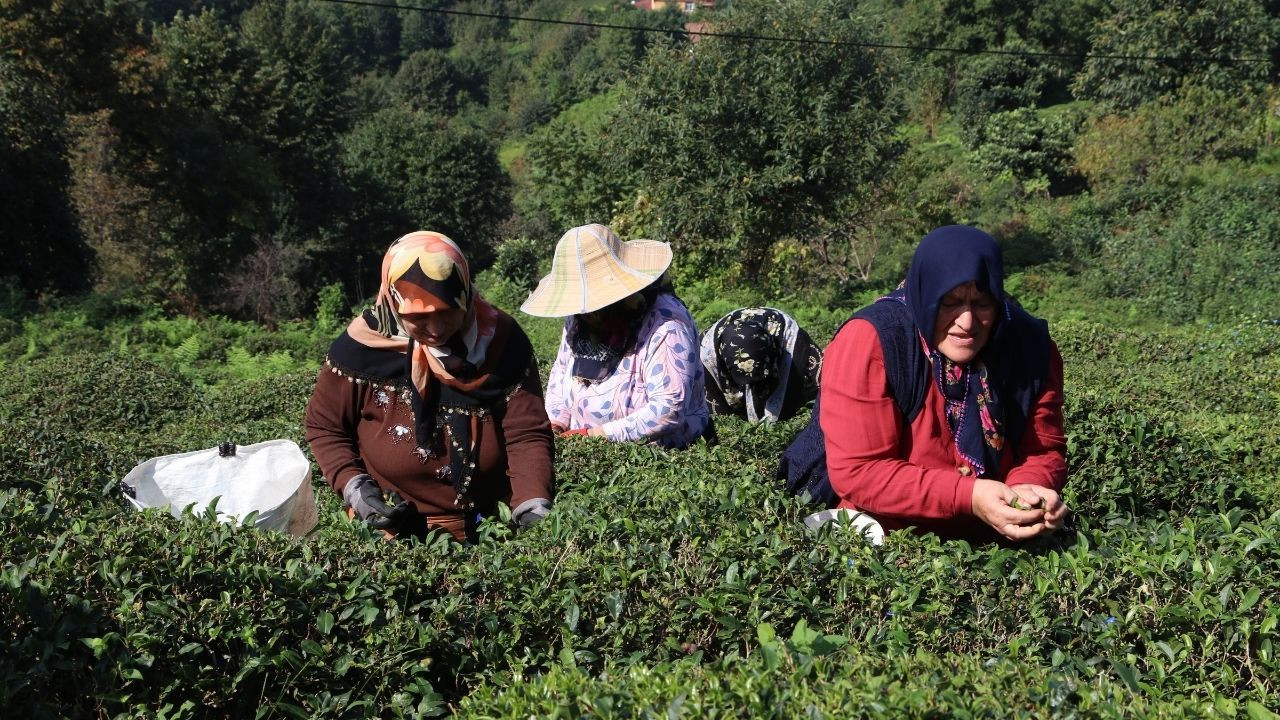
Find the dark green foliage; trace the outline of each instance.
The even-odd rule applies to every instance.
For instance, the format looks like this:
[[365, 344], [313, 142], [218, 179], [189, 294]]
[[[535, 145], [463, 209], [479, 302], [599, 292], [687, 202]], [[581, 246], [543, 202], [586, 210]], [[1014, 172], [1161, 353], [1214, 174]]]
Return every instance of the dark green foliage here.
[[[407, 57], [418, 51], [436, 48], [446, 48], [450, 43], [448, 24], [448, 16], [443, 14], [419, 12], [411, 12], [404, 15], [401, 22], [400, 43], [401, 55]], [[440, 3], [421, 2], [417, 7], [431, 7]]]
[[531, 291], [536, 285], [541, 276], [540, 266], [547, 252], [545, 245], [532, 239], [521, 237], [505, 241], [497, 249], [496, 256], [491, 270], [506, 279], [525, 292]]
[[[889, 94], [894, 58], [862, 48], [786, 43], [747, 43], [707, 38], [688, 51], [678, 48], [651, 57], [627, 88], [611, 127], [602, 157], [617, 158], [618, 169], [647, 201], [653, 216], [635, 230], [640, 234], [676, 238], [679, 251], [699, 274], [760, 275], [773, 243], [784, 238], [808, 239], [831, 229], [856, 204], [870, 202], [875, 183], [902, 148], [893, 133], [899, 114]], [[739, 3], [725, 19], [724, 32], [773, 35], [779, 27], [794, 35], [858, 43], [875, 39], [866, 22], [842, 3], [818, 1], [786, 3]]]
[[1141, 185], [1148, 190], [1154, 185], [1176, 184], [1194, 165], [1235, 158], [1252, 159], [1268, 145], [1265, 121], [1268, 101], [1274, 102], [1274, 95], [1253, 95], [1186, 85], [1177, 94], [1159, 102], [1148, 103], [1131, 112], [1105, 115], [1093, 119], [1080, 135], [1072, 151], [1076, 166], [1097, 194], [1109, 194], [1126, 185]]
[[336, 134], [349, 124], [343, 116], [344, 104], [341, 98], [349, 81], [349, 71], [340, 44], [335, 40], [336, 28], [325, 21], [311, 4], [294, 0], [272, 0], [259, 3], [241, 18], [241, 29], [245, 43], [256, 52], [260, 65], [258, 78], [278, 106], [265, 108], [267, 127], [258, 130], [283, 150], [297, 152], [299, 162], [306, 160], [332, 161], [328, 154], [336, 144]]
[[[856, 643], [843, 636], [818, 636], [839, 640], [837, 645], [815, 651], [805, 640], [817, 632], [800, 626], [790, 639], [776, 638], [760, 645], [760, 653], [747, 656], [731, 655], [717, 661], [680, 660], [656, 665], [619, 665], [594, 675], [571, 663], [557, 663], [546, 674], [506, 686], [486, 686], [464, 700], [459, 714], [465, 717], [528, 717], [586, 718], [602, 716], [653, 718], [673, 717], [706, 718], [793, 718], [803, 707], [804, 717], [823, 718], [938, 717], [942, 716], [1031, 718], [1079, 712], [1095, 717], [1121, 718], [1131, 713], [1151, 712], [1156, 704], [1133, 698], [1127, 686], [1118, 680], [1102, 676], [1086, 684], [1070, 673], [1044, 667], [1030, 667], [1006, 658], [982, 661], [963, 655], [908, 651], [890, 660], [863, 654]], [[1170, 704], [1194, 713], [1194, 702]]]
[[0, 265], [24, 296], [53, 290], [76, 292], [88, 289], [92, 255], [76, 227], [69, 200], [71, 169], [66, 160], [66, 131], [53, 87], [43, 73], [22, 67], [11, 58], [12, 49], [0, 46], [0, 128], [0, 238]]
[[159, 24], [171, 22], [178, 13], [189, 15], [197, 15], [208, 9], [220, 12], [233, 21], [241, 14], [255, 5], [257, 0], [147, 0], [142, 4], [147, 21]]
[[483, 267], [491, 256], [498, 224], [510, 211], [509, 182], [497, 160], [493, 143], [481, 132], [445, 123], [441, 118], [400, 107], [383, 111], [362, 122], [343, 141], [343, 164], [363, 192], [364, 226], [378, 231], [366, 238], [358, 249], [364, 258], [379, 259], [392, 240], [407, 232], [422, 229], [440, 231], [459, 243], [473, 265]]
[[110, 356], [87, 352], [70, 352], [10, 367], [0, 378], [0, 395], [7, 398], [0, 413], [0, 421], [17, 425], [37, 424], [64, 430], [152, 433], [193, 409], [197, 399], [190, 383], [177, 374], [131, 355]]
[[[1275, 137], [1274, 91], [1260, 90], [1269, 63], [1147, 63], [1097, 57], [1077, 78], [1084, 50], [1119, 53], [1260, 55], [1279, 53], [1274, 3], [1218, 0], [1158, 8], [1147, 0], [1034, 3], [938, 0], [746, 2], [696, 16], [723, 31], [949, 47], [962, 52], [925, 52], [711, 39], [693, 46], [681, 29], [690, 16], [585, 0], [427, 0], [420, 7], [637, 26], [660, 33], [523, 22], [293, 0], [98, 0], [57, 4], [12, 0], [0, 8], [3, 144], [3, 258], [28, 298], [89, 288], [128, 293], [188, 314], [219, 312], [276, 323], [309, 314], [310, 289], [338, 280], [358, 293], [386, 240], [421, 224], [447, 225], [473, 245], [480, 268], [504, 237], [523, 235], [549, 240], [566, 227], [590, 221], [614, 222], [626, 237], [649, 236], [678, 243], [684, 275], [783, 292], [796, 275], [818, 276], [840, 293], [877, 286], [899, 271], [901, 246], [939, 222], [1022, 225], [1041, 199], [1079, 192], [1078, 171], [1095, 193], [1112, 194], [1122, 185], [1182, 183], [1198, 164], [1264, 158]], [[1086, 133], [1068, 150], [1069, 124], [1062, 117], [1084, 115]], [[1103, 101], [1059, 108], [1073, 79], [1083, 96]], [[956, 160], [955, 131], [976, 152], [971, 163]], [[481, 143], [501, 148], [505, 169], [491, 167]], [[441, 190], [446, 178], [469, 177], [453, 195]], [[1023, 259], [1067, 258], [1050, 246]], [[984, 49], [1049, 55], [968, 54]]]
[[[210, 446], [216, 439], [302, 438], [300, 421], [315, 369], [195, 391], [144, 362], [98, 359], [97, 403], [105, 413], [140, 394], [167, 399], [133, 424], [88, 415], [91, 433], [67, 424], [64, 406], [30, 398], [30, 379], [76, 382], [50, 358], [7, 369], [27, 381], [0, 386], [0, 406], [43, 412], [50, 422], [0, 423], [0, 613], [0, 703], [24, 716], [107, 715], [238, 716], [273, 712], [310, 717], [427, 716], [446, 711], [480, 717], [674, 714], [678, 717], [792, 717], [799, 706], [825, 717], [904, 715], [1099, 716], [1261, 713], [1276, 697], [1280, 518], [1271, 470], [1280, 461], [1275, 326], [1257, 323], [1158, 334], [1065, 320], [1054, 326], [1067, 365], [1073, 530], [1028, 548], [1003, 550], [898, 533], [876, 549], [834, 527], [811, 536], [798, 521], [809, 510], [768, 482], [781, 450], [806, 416], [769, 428], [721, 419], [721, 445], [678, 452], [584, 439], [559, 441], [557, 508], [546, 521], [521, 535], [490, 522], [477, 545], [385, 542], [339, 515], [336, 495], [320, 486], [321, 525], [306, 540], [126, 509], [111, 487], [133, 464], [153, 455]], [[837, 310], [787, 306], [818, 336], [829, 337]], [[535, 333], [542, 355], [558, 338]]]
[[[306, 3], [267, 1], [242, 14], [237, 24], [215, 11], [180, 17], [156, 31], [150, 76], [156, 107], [120, 123], [124, 126], [113, 169], [154, 195], [142, 203], [151, 224], [119, 254], [140, 265], [141, 291], [179, 307], [231, 308], [271, 320], [297, 312], [297, 306], [263, 315], [261, 301], [244, 299], [267, 282], [280, 281], [281, 297], [304, 270], [312, 250], [325, 248], [332, 235], [319, 229], [341, 218], [345, 194], [336, 186], [332, 158], [338, 132], [346, 126], [343, 97], [347, 81], [336, 35]], [[291, 268], [264, 269], [271, 264], [244, 259], [273, 245], [275, 258], [295, 258]], [[128, 237], [130, 228], [104, 225], [102, 234]]]
[[[1056, 107], [1078, 61], [1004, 56], [906, 55], [852, 48], [685, 39], [283, 0], [42, 3], [0, 2], [0, 178], [3, 291], [0, 312], [0, 708], [13, 717], [421, 717], [448, 713], [476, 717], [1267, 716], [1277, 704], [1280, 420], [1280, 336], [1275, 325], [1280, 239], [1273, 94], [1252, 92], [1266, 65], [1091, 63], [1075, 87], [1100, 103]], [[678, 452], [584, 440], [559, 442], [557, 507], [545, 523], [519, 535], [494, 518], [477, 544], [387, 543], [341, 516], [339, 499], [315, 476], [322, 522], [305, 540], [127, 509], [113, 485], [141, 460], [229, 441], [303, 440], [302, 415], [322, 358], [392, 238], [422, 226], [447, 232], [469, 252], [483, 293], [510, 311], [524, 299], [560, 230], [587, 221], [613, 221], [624, 234], [673, 241], [679, 290], [701, 327], [737, 306], [767, 302], [788, 311], [822, 343], [851, 311], [897, 282], [914, 241], [940, 223], [977, 222], [1005, 245], [1012, 292], [1051, 320], [1066, 363], [1072, 530], [1027, 548], [1005, 550], [900, 533], [875, 549], [835, 528], [809, 535], [798, 522], [808, 509], [769, 483], [780, 450], [808, 418], [766, 428], [720, 420], [721, 445]], [[1093, 29], [1096, 52], [1275, 54], [1273, 2], [1145, 3], [892, 0], [856, 4], [808, 0], [793, 3], [741, 2], [711, 19], [721, 30], [958, 47], [1082, 52]], [[424, 6], [679, 28], [685, 17], [577, 0], [422, 0]], [[180, 317], [110, 295], [40, 305], [26, 293], [93, 276], [80, 237], [98, 251], [102, 281], [192, 312]], [[274, 330], [199, 313], [229, 303], [224, 290], [273, 303]], [[545, 371], [560, 338], [560, 320], [520, 317]], [[522, 217], [510, 222], [510, 186], [494, 150], [504, 140]], [[912, 127], [900, 125], [902, 89], [917, 91]], [[319, 288], [315, 323], [290, 321]], [[1090, 194], [1064, 197], [1073, 171], [1088, 179]], [[1088, 121], [1072, 146], [1077, 113]]]
[[[683, 35], [595, 28], [578, 25], [514, 23], [502, 31], [504, 42], [496, 46], [480, 46], [474, 50], [458, 42], [453, 52], [479, 71], [472, 75], [486, 79], [492, 122], [519, 135], [536, 130], [570, 106], [610, 90], [617, 83], [643, 65], [650, 49], [676, 37], [683, 43]], [[510, 13], [522, 16], [680, 31], [687, 17], [671, 8], [665, 12], [641, 12], [625, 3], [607, 5], [579, 0], [538, 0], [534, 2], [504, 3]]]
[[973, 154], [974, 161], [980, 170], [989, 176], [1013, 178], [1026, 192], [1049, 192], [1050, 188], [1065, 181], [1070, 167], [1070, 151], [1077, 124], [1076, 118], [1069, 114], [1044, 115], [1031, 108], [1021, 108], [991, 115], [974, 135], [975, 142]]
[[[972, 146], [980, 144], [989, 115], [1018, 109], [1036, 107], [1045, 82], [1045, 71], [1039, 58], [1012, 54], [977, 55], [966, 62], [961, 78], [957, 83], [955, 113], [965, 139]], [[1024, 43], [1009, 43], [999, 49], [1011, 53], [1026, 52], [1032, 49]]]
[[[1014, 0], [876, 0], [866, 4], [885, 26], [885, 30], [895, 42], [911, 46], [949, 48], [966, 52], [1012, 48], [1056, 54], [1034, 59], [1023, 59], [1007, 56], [990, 56], [991, 63], [979, 56], [973, 56], [973, 62], [956, 61], [962, 55], [952, 52], [915, 53], [913, 64], [940, 70], [952, 83], [944, 90], [947, 97], [959, 100], [957, 90], [975, 81], [967, 76], [971, 71], [982, 77], [1000, 70], [992, 64], [1009, 63], [1013, 73], [1024, 61], [1038, 66], [1046, 83], [1043, 89], [1050, 96], [1059, 95], [1082, 64], [1080, 56], [1088, 52], [1090, 31], [1097, 19], [1106, 15], [1108, 6], [1104, 0], [1066, 0], [1050, 3], [1027, 3]], [[932, 75], [927, 68], [922, 76], [918, 70], [908, 70], [913, 79]]]
[[93, 255], [76, 229], [68, 201], [69, 170], [60, 157], [61, 146], [57, 141], [46, 139], [34, 147], [16, 148], [7, 143], [0, 147], [0, 195], [4, 198], [0, 213], [0, 234], [9, 239], [0, 250], [0, 262], [20, 283], [26, 294], [33, 297], [44, 292], [82, 292], [90, 287], [90, 269]]
[[436, 115], [452, 116], [457, 113], [458, 108], [466, 99], [465, 82], [445, 52], [437, 49], [418, 50], [407, 57], [395, 75], [391, 87], [397, 98], [406, 106]]
[[529, 167], [529, 198], [525, 203], [531, 212], [545, 214], [556, 227], [566, 228], [594, 222], [608, 224], [614, 213], [615, 204], [625, 195], [629, 186], [629, 175], [608, 149], [618, 117], [616, 92], [593, 100], [591, 111], [559, 116], [529, 137], [527, 156]]
[[1267, 505], [1250, 490], [1247, 482], [1249, 453], [1224, 449], [1217, 443], [1169, 419], [1162, 419], [1112, 399], [1081, 393], [1067, 414], [1069, 461], [1073, 476], [1087, 493], [1073, 489], [1066, 494], [1067, 504], [1079, 513], [1096, 516], [1118, 513], [1140, 516], [1187, 515], [1209, 508], [1224, 512], [1235, 507], [1256, 512]]
[[1275, 318], [1275, 300], [1280, 294], [1280, 279], [1266, 268], [1280, 267], [1280, 184], [1273, 178], [1256, 180], [1224, 178], [1203, 186], [1180, 191], [1165, 207], [1155, 206], [1128, 218], [1100, 241], [1099, 255], [1089, 273], [1109, 295], [1129, 299], [1156, 315], [1173, 322], [1198, 318], [1227, 319], [1251, 316]]
[[[1274, 47], [1280, 34], [1280, 19], [1257, 0], [1187, 0], [1171, 3], [1155, 0], [1115, 0], [1112, 12], [1098, 22], [1092, 33], [1090, 53], [1097, 56], [1088, 60], [1073, 84], [1076, 96], [1103, 101], [1120, 108], [1130, 108], [1174, 93], [1188, 83], [1238, 94], [1250, 94], [1264, 87], [1272, 71], [1268, 48]], [[1130, 59], [1134, 56], [1156, 56], [1162, 60]]]
[[[312, 2], [312, 6], [328, 28], [336, 34], [343, 58], [345, 75], [368, 71], [386, 72], [393, 70], [401, 55], [403, 29], [409, 17], [421, 13], [402, 13], [392, 12], [374, 7]], [[419, 2], [418, 7], [426, 6], [426, 2]]]

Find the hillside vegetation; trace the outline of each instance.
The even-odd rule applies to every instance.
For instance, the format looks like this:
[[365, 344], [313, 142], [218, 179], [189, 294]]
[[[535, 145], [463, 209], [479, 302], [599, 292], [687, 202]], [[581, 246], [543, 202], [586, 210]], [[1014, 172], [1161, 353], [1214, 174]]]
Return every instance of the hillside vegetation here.
[[[706, 37], [691, 45], [680, 14], [585, 0], [419, 0], [418, 6], [473, 14], [440, 14], [304, 0], [102, 0], [0, 3], [0, 599], [0, 706], [14, 717], [1066, 717], [1276, 717], [1280, 696], [1280, 164], [1280, 10], [1270, 0], [1002, 2], [955, 0], [737, 0], [693, 17], [729, 34], [835, 40], [831, 45]], [[771, 482], [779, 454], [808, 414], [770, 428], [718, 420], [721, 444], [683, 451], [558, 439], [556, 508], [545, 521], [517, 535], [502, 516], [485, 522], [478, 543], [388, 542], [343, 515], [340, 499], [314, 474], [321, 522], [305, 539], [128, 507], [116, 483], [143, 459], [233, 442], [303, 438], [302, 415], [327, 345], [374, 291], [378, 258], [392, 239], [417, 227], [442, 230], [464, 245], [487, 297], [513, 313], [547, 265], [560, 232], [586, 221], [673, 243], [675, 285], [701, 328], [735, 307], [766, 302], [789, 312], [823, 344], [850, 313], [896, 284], [919, 237], [941, 223], [972, 223], [992, 232], [1004, 247], [1010, 293], [1049, 322], [1065, 361], [1071, 527], [1048, 540], [1012, 550], [897, 532], [876, 548], [834, 526], [812, 534], [799, 521], [812, 510]], [[519, 316], [545, 373], [559, 341], [559, 321]], [[538, 25], [500, 15], [576, 22]]]

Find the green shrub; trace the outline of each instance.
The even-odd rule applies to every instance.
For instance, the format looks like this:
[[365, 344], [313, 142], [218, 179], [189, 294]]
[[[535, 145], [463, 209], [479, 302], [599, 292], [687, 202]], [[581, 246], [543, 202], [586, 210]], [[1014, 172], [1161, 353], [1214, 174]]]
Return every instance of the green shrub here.
[[1147, 103], [1128, 113], [1103, 115], [1088, 122], [1076, 139], [1071, 152], [1076, 169], [1096, 192], [1109, 194], [1131, 184], [1162, 185], [1177, 182], [1187, 171], [1188, 166], [1196, 163], [1233, 158], [1253, 158], [1265, 145], [1264, 127], [1260, 119], [1265, 117], [1267, 103], [1275, 96], [1216, 91], [1197, 86], [1181, 88], [1177, 95], [1164, 101]]
[[1131, 218], [1128, 230], [1113, 232], [1101, 240], [1099, 254], [1089, 274], [1107, 295], [1129, 299], [1142, 305], [1150, 314], [1170, 322], [1183, 322], [1197, 318], [1230, 319], [1250, 315], [1275, 317], [1275, 298], [1280, 297], [1280, 275], [1264, 269], [1280, 267], [1280, 180], [1225, 180], [1183, 191], [1167, 208], [1152, 209]]
[[0, 317], [0, 342], [7, 341], [20, 333], [23, 330], [21, 324], [14, 320], [6, 317]]
[[965, 62], [961, 77], [956, 85], [955, 113], [962, 135], [971, 147], [976, 147], [984, 136], [984, 127], [993, 114], [1024, 108], [1035, 108], [1046, 79], [1046, 71], [1039, 59], [1033, 56], [1013, 54], [1032, 50], [1024, 42], [1014, 41], [1004, 45], [999, 49], [1012, 54], [986, 54], [973, 56]]
[[332, 283], [321, 288], [317, 294], [315, 312], [317, 330], [335, 335], [343, 329], [353, 315], [345, 298], [342, 285], [338, 283]]
[[1099, 517], [1118, 514], [1140, 517], [1181, 516], [1206, 510], [1226, 511], [1236, 507], [1258, 512], [1266, 506], [1247, 482], [1244, 463], [1250, 458], [1235, 452], [1225, 452], [1178, 423], [1084, 392], [1076, 392], [1067, 407], [1068, 463], [1072, 470], [1072, 481], [1064, 496], [1069, 506], [1081, 513]]
[[982, 172], [991, 177], [1008, 177], [1017, 181], [1026, 193], [1047, 194], [1052, 186], [1063, 184], [1069, 171], [1070, 149], [1075, 132], [1076, 121], [1072, 116], [1062, 114], [1044, 115], [1031, 108], [1021, 108], [991, 115], [978, 135], [972, 155], [974, 163]]
[[494, 263], [490, 269], [526, 293], [533, 290], [541, 276], [540, 268], [550, 254], [544, 244], [527, 237], [519, 237], [507, 240], [498, 246]]
[[1117, 718], [1163, 710], [1195, 714], [1204, 707], [1192, 697], [1160, 702], [1134, 697], [1126, 684], [1099, 672], [1095, 678], [1000, 658], [984, 661], [970, 656], [914, 651], [890, 658], [863, 654], [855, 644], [823, 653], [798, 649], [795, 641], [763, 643], [750, 656], [729, 655], [712, 662], [696, 658], [655, 665], [617, 665], [595, 675], [571, 664], [554, 664], [548, 672], [516, 682], [484, 686], [461, 702], [459, 717], [508, 718], [540, 717], [735, 718], [1026, 717], [1082, 715]]
[[[107, 506], [68, 514], [54, 487], [41, 494], [7, 492], [1, 545], [7, 557], [28, 558], [3, 569], [0, 616], [5, 617], [0, 685], [7, 708], [63, 714], [94, 706], [111, 715], [194, 702], [202, 713], [241, 714], [260, 708], [307, 715], [384, 715], [469, 694], [481, 682], [504, 686], [570, 662], [592, 676], [614, 667], [669, 663], [692, 655], [716, 670], [715, 659], [757, 650], [767, 623], [813, 654], [828, 640], [796, 633], [797, 626], [844, 638], [880, 672], [894, 673], [905, 654], [920, 653], [955, 659], [956, 683], [1004, 689], [1012, 679], [980, 680], [987, 658], [1004, 658], [1076, 687], [1123, 683], [1164, 709], [1215, 696], [1267, 703], [1274, 675], [1276, 543], [1280, 517], [1261, 518], [1240, 512], [1144, 522], [1119, 516], [1080, 519], [1081, 530], [1027, 551], [942, 543], [930, 536], [896, 535], [879, 550], [830, 530], [810, 537], [800, 527], [801, 507], [758, 481], [754, 465], [738, 466], [732, 448], [696, 449], [676, 463], [662, 450], [586, 442], [572, 452], [595, 455], [596, 474], [569, 477], [554, 514], [541, 525], [515, 538], [489, 535], [473, 548], [435, 544], [389, 544], [329, 512], [309, 541], [153, 514], [123, 515]], [[908, 707], [922, 686], [909, 686], [885, 699]], [[1022, 699], [1029, 711], [1045, 702], [1036, 680]], [[685, 468], [728, 467], [717, 476]], [[44, 657], [36, 667], [13, 660]], [[76, 540], [97, 527], [93, 543]], [[60, 518], [50, 528], [46, 506]]]
[[17, 425], [31, 424], [67, 431], [110, 431], [145, 433], [154, 432], [198, 407], [198, 397], [190, 383], [179, 375], [134, 355], [102, 354], [82, 351], [15, 364], [0, 376], [0, 396], [6, 399], [0, 407], [0, 421]]

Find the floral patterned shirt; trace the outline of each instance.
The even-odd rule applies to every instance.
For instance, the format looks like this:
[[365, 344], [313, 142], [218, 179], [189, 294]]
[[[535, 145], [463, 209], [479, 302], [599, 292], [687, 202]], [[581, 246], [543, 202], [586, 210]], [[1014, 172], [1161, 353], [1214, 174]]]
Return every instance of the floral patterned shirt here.
[[640, 326], [635, 343], [621, 358], [612, 374], [599, 382], [587, 383], [572, 375], [573, 355], [567, 340], [567, 320], [556, 359], [551, 370], [545, 400], [548, 417], [552, 423], [570, 429], [602, 427], [606, 438], [616, 441], [649, 440], [670, 448], [684, 448], [702, 435], [710, 423], [705, 397], [703, 368], [699, 360], [696, 328], [688, 311], [674, 295], [665, 292], [657, 297]]

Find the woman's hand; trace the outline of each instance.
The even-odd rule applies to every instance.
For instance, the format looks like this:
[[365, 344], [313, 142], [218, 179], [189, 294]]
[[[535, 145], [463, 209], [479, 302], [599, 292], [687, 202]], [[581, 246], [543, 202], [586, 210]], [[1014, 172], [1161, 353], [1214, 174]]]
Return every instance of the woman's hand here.
[[[994, 480], [977, 479], [972, 492], [972, 513], [1009, 540], [1020, 541], [1051, 532], [1061, 526], [1065, 515], [1065, 506], [1061, 506], [1061, 501], [1053, 491], [1029, 485], [1020, 485], [1015, 488]], [[1034, 487], [1037, 491], [1051, 493], [1058, 506], [1052, 522], [1049, 501], [1045, 500], [1044, 507], [1038, 507], [1044, 496], [1026, 489]], [[1015, 502], [1026, 505], [1032, 509], [1023, 510], [1014, 506]]]
[[559, 425], [552, 423], [552, 432], [557, 434], [558, 437], [604, 437], [604, 427], [586, 428], [574, 428], [568, 431]]
[[[1027, 484], [1018, 484], [1010, 487], [1016, 492], [1033, 508], [1038, 507], [1044, 510], [1044, 523], [1049, 533], [1064, 527], [1069, 510], [1057, 491], [1037, 485]], [[1030, 496], [1031, 502], [1026, 501]]]

